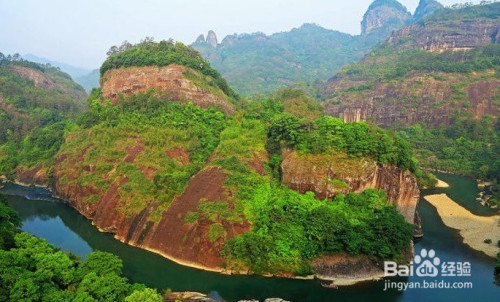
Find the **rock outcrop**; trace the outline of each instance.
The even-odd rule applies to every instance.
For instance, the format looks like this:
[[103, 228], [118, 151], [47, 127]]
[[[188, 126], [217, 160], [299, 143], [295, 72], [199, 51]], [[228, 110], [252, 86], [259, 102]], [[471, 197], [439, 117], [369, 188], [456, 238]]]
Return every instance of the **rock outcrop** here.
[[217, 36], [216, 35], [214, 31], [210, 30], [207, 35], [207, 37], [206, 42], [214, 48], [216, 48], [218, 44]]
[[396, 205], [399, 212], [405, 217], [406, 221], [412, 224], [415, 222], [415, 214], [420, 192], [415, 177], [408, 171], [404, 171], [394, 166], [378, 165], [374, 161], [369, 159], [351, 158], [341, 153], [299, 155], [296, 151], [287, 151], [282, 154], [283, 160], [281, 165], [282, 173], [282, 183], [289, 187], [302, 193], [312, 190], [319, 199], [330, 198], [340, 193], [361, 192], [369, 188], [385, 190], [389, 201]]
[[228, 102], [227, 97], [220, 90], [217, 94], [205, 88], [199, 87], [192, 81], [186, 78], [185, 72], [197, 73], [181, 65], [172, 64], [164, 67], [153, 66], [139, 67], [132, 67], [108, 70], [101, 79], [101, 83], [103, 98], [110, 99], [115, 103], [121, 94], [126, 95], [134, 94], [154, 89], [168, 92], [175, 100], [183, 102], [191, 101], [195, 104], [203, 108], [214, 107], [222, 107], [226, 113], [233, 113], [233, 106]]
[[361, 23], [361, 35], [367, 35], [375, 31], [382, 31], [390, 33], [393, 30], [401, 28], [404, 25], [411, 19], [411, 15], [404, 6], [395, 0], [375, 0], [370, 6], [365, 14]]
[[500, 23], [498, 20], [484, 19], [472, 19], [474, 20], [429, 21], [415, 24], [397, 31], [388, 39], [388, 44], [393, 44], [403, 40], [408, 42], [401, 45], [400, 49], [410, 49], [414, 48], [437, 52], [441, 52], [445, 50], [468, 50], [493, 43], [499, 43], [500, 41], [496, 38], [500, 29]]
[[[186, 217], [190, 212], [197, 212], [199, 202], [213, 202], [227, 200], [229, 196], [223, 184], [227, 176], [219, 167], [208, 167], [193, 176], [184, 191], [169, 204], [165, 205], [157, 201], [149, 201], [146, 207], [138, 213], [126, 213], [121, 209], [120, 198], [120, 190], [128, 181], [128, 176], [119, 176], [106, 190], [90, 185], [84, 186], [78, 181], [73, 181], [71, 172], [78, 168], [88, 150], [82, 150], [76, 156], [70, 158], [68, 154], [61, 154], [57, 159], [53, 189], [56, 196], [66, 201], [82, 214], [92, 220], [93, 224], [103, 231], [114, 233], [116, 238], [126, 243], [158, 253], [181, 264], [216, 271], [223, 271], [221, 253], [223, 239], [212, 242], [206, 236], [210, 226], [210, 221], [201, 221], [197, 223], [186, 223]], [[241, 232], [249, 230], [249, 226], [245, 224], [223, 225], [227, 231], [227, 238], [233, 237]], [[142, 152], [141, 148], [131, 149], [126, 157], [127, 162], [134, 163], [136, 159]], [[96, 165], [88, 165], [81, 168], [87, 171], [92, 171], [96, 169]], [[92, 196], [98, 197], [93, 201]]]
[[444, 6], [438, 2], [434, 0], [420, 0], [419, 4], [415, 11], [414, 16], [413, 15], [414, 20], [420, 20], [440, 9], [444, 8]]
[[196, 44], [200, 45], [207, 44], [213, 48], [215, 48], [218, 46], [218, 42], [216, 34], [214, 31], [210, 30], [207, 35], [206, 40], [204, 34], [200, 34], [193, 44], [197, 45]]
[[[356, 65], [330, 79], [325, 86], [323, 94], [326, 100], [325, 109], [328, 114], [350, 122], [371, 121], [382, 127], [408, 125], [422, 122], [432, 127], [451, 124], [455, 116], [464, 115], [478, 119], [485, 115], [498, 116], [499, 108], [497, 101], [500, 91], [500, 82], [494, 69], [479, 69], [473, 72], [458, 72], [458, 67], [471, 68], [471, 59], [466, 59], [470, 50], [500, 42], [497, 38], [500, 27], [500, 20], [483, 18], [468, 19], [457, 14], [457, 18], [438, 21], [430, 19], [394, 32], [384, 45], [365, 58]], [[413, 70], [405, 65], [405, 60], [412, 60], [412, 50], [440, 53], [447, 51], [464, 51], [463, 58], [452, 61], [456, 69], [434, 69], [437, 54], [429, 55], [429, 62], [423, 54], [416, 57], [422, 66]], [[400, 76], [393, 75], [400, 71]]]
[[[411, 73], [398, 85], [377, 81], [371, 89], [363, 92], [359, 95], [340, 95], [343, 103], [325, 102], [325, 110], [329, 115], [340, 118], [347, 122], [371, 121], [382, 127], [388, 127], [392, 125], [410, 125], [422, 122], [430, 126], [449, 125], [456, 114], [465, 113], [478, 119], [485, 115], [498, 116], [499, 108], [495, 101], [500, 93], [500, 80], [496, 79], [486, 81], [480, 80], [481, 74], [477, 75], [478, 81], [467, 81], [467, 75], [456, 75], [445, 81], [426, 74], [418, 73]], [[329, 83], [334, 91], [357, 85], [365, 82], [343, 76], [338, 76]], [[468, 103], [452, 98], [456, 92], [455, 87], [465, 82], [470, 82], [461, 89], [468, 99]]]

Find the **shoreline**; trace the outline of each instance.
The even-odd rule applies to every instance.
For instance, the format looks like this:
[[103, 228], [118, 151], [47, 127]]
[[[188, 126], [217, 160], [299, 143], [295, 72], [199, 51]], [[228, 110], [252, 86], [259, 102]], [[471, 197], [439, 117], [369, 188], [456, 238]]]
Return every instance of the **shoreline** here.
[[359, 283], [371, 281], [376, 281], [380, 280], [384, 278], [384, 274], [382, 271], [378, 273], [373, 275], [353, 278], [343, 277], [333, 277], [321, 275], [316, 275], [316, 278], [321, 281], [329, 281], [333, 282], [333, 284], [340, 286], [351, 286]]
[[[495, 258], [499, 250], [496, 244], [500, 237], [500, 215], [486, 216], [475, 215], [451, 199], [445, 193], [424, 196], [425, 200], [435, 207], [444, 224], [449, 227], [458, 230], [464, 244], [491, 257]], [[492, 242], [488, 244], [483, 241], [490, 238]]]
[[270, 278], [281, 278], [301, 280], [309, 280], [330, 281], [339, 286], [349, 286], [364, 282], [380, 280], [383, 279], [384, 275], [383, 270], [375, 274], [352, 278], [348, 277], [339, 277], [316, 274], [305, 276], [294, 276], [291, 274], [264, 274], [242, 273], [233, 271], [229, 269], [209, 267], [189, 261], [184, 260], [174, 257], [159, 250], [136, 244], [132, 242], [126, 242], [114, 232], [107, 231], [95, 224], [92, 218], [82, 213], [68, 201], [58, 195], [53, 189], [46, 185], [27, 184], [17, 180], [13, 181], [5, 180], [7, 182], [26, 187], [33, 187], [44, 188], [51, 192], [52, 197], [59, 199], [62, 202], [76, 210], [81, 215], [88, 219], [97, 230], [102, 233], [109, 233], [113, 234], [113, 238], [125, 244], [157, 254], [179, 265], [196, 269], [223, 274], [223, 275], [246, 276], [255, 275]]
[[437, 181], [437, 182], [435, 186], [437, 188], [449, 188], [450, 186], [449, 184], [437, 178], [436, 177]]

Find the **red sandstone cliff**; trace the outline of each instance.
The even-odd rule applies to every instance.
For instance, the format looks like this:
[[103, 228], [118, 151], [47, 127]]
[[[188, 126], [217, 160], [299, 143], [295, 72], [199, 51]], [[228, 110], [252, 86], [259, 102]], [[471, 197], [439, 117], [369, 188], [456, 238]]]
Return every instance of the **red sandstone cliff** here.
[[[126, 95], [134, 94], [147, 91], [150, 89], [155, 89], [167, 92], [177, 101], [186, 102], [191, 101], [195, 104], [203, 108], [214, 107], [222, 107], [226, 113], [233, 113], [233, 106], [228, 102], [228, 97], [224, 95], [222, 91], [213, 92], [207, 88], [198, 87], [194, 81], [186, 78], [185, 74], [189, 68], [174, 64], [162, 67], [155, 66], [137, 67], [132, 67], [108, 70], [103, 76], [101, 80], [102, 93], [104, 99], [110, 99], [115, 102], [121, 94]], [[194, 70], [188, 70], [192, 73], [196, 73]]]
[[393, 166], [379, 166], [373, 160], [356, 158], [351, 158], [344, 154], [337, 153], [314, 155], [300, 155], [295, 151], [287, 151], [283, 153], [282, 172], [282, 183], [293, 189], [303, 193], [311, 190], [319, 199], [330, 198], [340, 193], [361, 192], [369, 188], [385, 190], [389, 201], [395, 204], [399, 212], [405, 217], [406, 221], [412, 224], [415, 222], [416, 210], [420, 192], [415, 178], [409, 171], [405, 171]]

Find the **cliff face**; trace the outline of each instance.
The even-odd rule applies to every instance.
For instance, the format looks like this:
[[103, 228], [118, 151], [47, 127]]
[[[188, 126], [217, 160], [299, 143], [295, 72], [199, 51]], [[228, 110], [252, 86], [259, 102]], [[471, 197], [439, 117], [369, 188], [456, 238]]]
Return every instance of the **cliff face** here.
[[[175, 99], [182, 102], [193, 101], [193, 103], [203, 108], [214, 107], [222, 107], [228, 114], [233, 112], [232, 106], [227, 100], [227, 98], [221, 91], [213, 92], [206, 88], [199, 87], [191, 80], [186, 78], [187, 67], [172, 64], [164, 67], [151, 66], [143, 67], [132, 67], [108, 70], [101, 79], [101, 83], [103, 98], [116, 101], [120, 94], [128, 95], [146, 91], [150, 89], [156, 89], [168, 92]], [[195, 73], [193, 70], [189, 72]]]
[[[76, 156], [68, 154], [61, 154], [57, 159], [55, 170], [55, 179], [53, 190], [56, 195], [66, 201], [81, 213], [92, 220], [94, 225], [104, 231], [114, 233], [116, 238], [126, 243], [156, 252], [182, 264], [218, 271], [222, 271], [222, 258], [220, 254], [223, 244], [224, 238], [220, 238], [215, 241], [210, 241], [207, 237], [211, 223], [209, 220], [200, 220], [195, 223], [186, 223], [186, 216], [190, 213], [197, 212], [200, 203], [218, 202], [226, 200], [231, 196], [226, 190], [224, 183], [227, 176], [220, 168], [208, 166], [192, 177], [184, 191], [168, 205], [157, 200], [148, 200], [146, 207], [139, 212], [125, 213], [120, 195], [124, 192], [120, 190], [128, 183], [128, 176], [120, 175], [105, 189], [92, 185], [84, 184], [73, 178], [78, 177], [78, 169], [92, 173], [96, 170], [97, 166], [93, 164], [81, 165], [85, 157], [93, 148], [89, 148], [80, 151]], [[223, 224], [228, 239], [249, 229], [249, 225], [244, 222], [240, 224]], [[131, 164], [137, 164], [137, 159], [144, 151], [139, 142], [134, 147], [129, 149], [128, 153], [123, 160]], [[143, 167], [144, 175], [155, 174], [154, 163], [147, 167]], [[178, 150], [167, 155], [182, 160], [181, 152]], [[112, 170], [108, 173], [111, 179], [116, 172]]]
[[341, 193], [354, 192], [358, 193], [370, 188], [386, 191], [388, 201], [394, 203], [401, 214], [405, 217], [406, 221], [412, 224], [415, 222], [415, 214], [420, 192], [415, 177], [408, 171], [404, 171], [392, 166], [379, 166], [373, 160], [356, 158], [350, 158], [344, 154], [299, 155], [296, 151], [287, 151], [282, 154], [283, 160], [281, 165], [282, 171], [282, 183], [289, 187], [302, 193], [312, 190], [319, 199], [330, 198]]
[[[456, 114], [465, 113], [478, 119], [486, 115], [498, 116], [499, 110], [495, 100], [500, 94], [500, 80], [496, 79], [486, 80], [481, 80], [481, 77], [489, 73], [479, 73], [474, 76], [456, 75], [447, 79], [436, 78], [431, 75], [415, 72], [406, 76], [403, 82], [396, 84], [390, 83], [376, 82], [372, 89], [364, 91], [356, 95], [346, 93], [339, 96], [344, 101], [340, 103], [330, 102], [325, 103], [325, 109], [328, 114], [342, 119], [347, 122], [372, 121], [383, 127], [394, 125], [410, 125], [421, 122], [431, 126], [448, 125]], [[333, 90], [345, 89], [366, 82], [345, 77], [338, 77], [330, 83]], [[460, 94], [466, 96], [468, 101], [464, 103], [463, 99], [456, 99], [457, 89], [461, 90]]]
[[375, 0], [370, 6], [365, 14], [361, 23], [361, 34], [366, 35], [377, 30], [382, 30], [389, 33], [393, 30], [401, 27], [409, 21], [412, 15], [398, 2], [394, 0]]
[[469, 50], [473, 48], [500, 42], [497, 37], [500, 27], [500, 23], [496, 20], [487, 20], [475, 19], [473, 20], [441, 21], [429, 21], [413, 25], [397, 31], [387, 40], [389, 44], [395, 43], [404, 39], [409, 39], [408, 43], [403, 44], [402, 49], [418, 48], [429, 51], [440, 52], [450, 49], [455, 51], [460, 50]]
[[489, 59], [490, 54], [480, 52], [481, 48], [498, 42], [498, 35], [500, 24], [499, 20], [482, 18], [469, 19], [457, 17], [457, 20], [426, 21], [405, 28], [393, 33], [387, 42], [357, 64], [350, 67], [329, 80], [325, 86], [324, 93], [326, 99], [325, 108], [328, 114], [350, 122], [365, 121], [372, 121], [383, 127], [394, 125], [410, 125], [422, 122], [430, 126], [447, 125], [458, 115], [464, 115], [480, 119], [485, 115], [498, 116], [499, 110], [497, 99], [500, 92], [500, 83], [492, 62], [490, 69], [483, 67], [477, 67], [471, 62], [481, 62], [484, 58]]

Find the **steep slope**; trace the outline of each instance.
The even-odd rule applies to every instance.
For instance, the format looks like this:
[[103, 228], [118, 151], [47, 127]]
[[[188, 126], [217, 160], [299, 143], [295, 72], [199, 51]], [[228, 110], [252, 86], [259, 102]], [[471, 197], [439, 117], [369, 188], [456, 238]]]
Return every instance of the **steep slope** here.
[[500, 23], [498, 19], [499, 3], [476, 8], [482, 12], [491, 12], [492, 16], [479, 16], [471, 19], [468, 15], [469, 9], [453, 12], [459, 15], [450, 19], [437, 16], [395, 32], [384, 45], [376, 49], [359, 63], [347, 67], [328, 82], [324, 94], [327, 99], [325, 106], [328, 114], [342, 118], [347, 121], [372, 120], [381, 126], [400, 125], [409, 125], [421, 122], [431, 125], [448, 125], [457, 114], [465, 113], [478, 119], [485, 115], [498, 116], [498, 105], [495, 98], [500, 83], [496, 75], [498, 57], [496, 37]]
[[206, 63], [196, 51], [179, 42], [175, 43], [166, 41], [162, 41], [158, 43], [144, 42], [134, 46], [130, 45], [120, 51], [111, 54], [101, 67], [101, 84], [103, 98], [116, 102], [121, 95], [125, 96], [154, 89], [158, 91], [168, 91], [173, 99], [183, 102], [191, 101], [195, 104], [205, 108], [210, 107], [221, 107], [228, 113], [233, 112], [233, 106], [238, 97], [219, 74]]
[[375, 0], [369, 7], [367, 11], [364, 15], [361, 24], [361, 34], [366, 35], [377, 31], [386, 34], [390, 34], [393, 30], [398, 29], [407, 24], [411, 19], [411, 15], [404, 6], [395, 0]]
[[[205, 109], [193, 103], [175, 101], [176, 92], [162, 88], [145, 92], [131, 91], [109, 102], [96, 92], [91, 98], [91, 110], [79, 118], [79, 125], [70, 131], [58, 155], [54, 175], [54, 191], [102, 230], [114, 233], [116, 237], [130, 244], [154, 251], [184, 264], [219, 271], [242, 273], [252, 272], [285, 275], [314, 273], [309, 262], [325, 253], [361, 253], [378, 259], [397, 256], [406, 251], [413, 229], [392, 205], [399, 205], [398, 197], [388, 201], [384, 193], [372, 190], [345, 195], [349, 190], [337, 192], [336, 202], [326, 203], [316, 199], [312, 193], [301, 194], [280, 183], [281, 147], [273, 148], [277, 144], [286, 144], [293, 149], [294, 145], [278, 138], [279, 117], [283, 114], [304, 120], [305, 125], [323, 116], [319, 107], [299, 93], [290, 91], [282, 94], [286, 99], [275, 104], [257, 102], [245, 105], [250, 111], [227, 115], [210, 106]], [[406, 169], [413, 167], [405, 146], [399, 146], [392, 138], [382, 135], [381, 129], [375, 131], [386, 144], [370, 146], [369, 150], [378, 150], [379, 154], [365, 153], [355, 147], [340, 152], [358, 157], [356, 150], [378, 162]], [[333, 234], [329, 228], [318, 232], [316, 226], [326, 225], [322, 219], [338, 219], [340, 214], [350, 218], [339, 227], [350, 235], [342, 237]], [[375, 142], [365, 136], [372, 131], [363, 124], [350, 139]], [[299, 125], [303, 138], [311, 145], [318, 133], [307, 131], [305, 126]], [[142, 70], [142, 77], [146, 78], [163, 67], [154, 66]], [[369, 226], [386, 223], [389, 230], [382, 235]], [[144, 67], [121, 67], [115, 53], [113, 61], [121, 71]], [[128, 58], [136, 62], [142, 51], [135, 50]], [[358, 246], [350, 244], [352, 236], [360, 237]], [[377, 243], [369, 243], [370, 235], [382, 239]], [[331, 142], [327, 142], [322, 152], [328, 154]], [[102, 68], [104, 76], [116, 68]], [[386, 188], [380, 185], [384, 181], [365, 187]], [[418, 188], [407, 186], [408, 190], [418, 193]], [[316, 219], [317, 225], [310, 226], [309, 219]], [[335, 141], [347, 139], [332, 134]], [[289, 112], [300, 112], [299, 117]], [[325, 242], [321, 236], [329, 236]]]
[[[70, 76], [53, 67], [30, 62], [11, 56], [5, 57], [0, 53], [0, 174], [14, 179], [17, 170], [17, 176], [23, 179], [23, 174], [27, 171], [31, 179], [35, 174], [42, 182], [46, 182], [53, 157], [62, 142], [64, 130], [68, 125], [68, 119], [83, 110], [84, 105], [82, 101], [86, 94], [82, 87], [72, 81]], [[44, 172], [40, 172], [43, 168]]]
[[[325, 100], [324, 105], [328, 114], [349, 121], [370, 121], [382, 126], [398, 130], [415, 148], [420, 162], [424, 167], [449, 171], [495, 182], [500, 179], [500, 161], [498, 127], [500, 88], [500, 48], [498, 36], [500, 25], [500, 3], [442, 9], [413, 25], [397, 31], [382, 45], [378, 47], [357, 64], [350, 65], [328, 81], [322, 93]], [[496, 197], [491, 198], [490, 204], [500, 204], [498, 189], [493, 186], [491, 190]]]
[[414, 13], [413, 18], [416, 20], [420, 20], [433, 13], [436, 11], [444, 8], [444, 6], [438, 2], [434, 0], [420, 0], [419, 4]]

